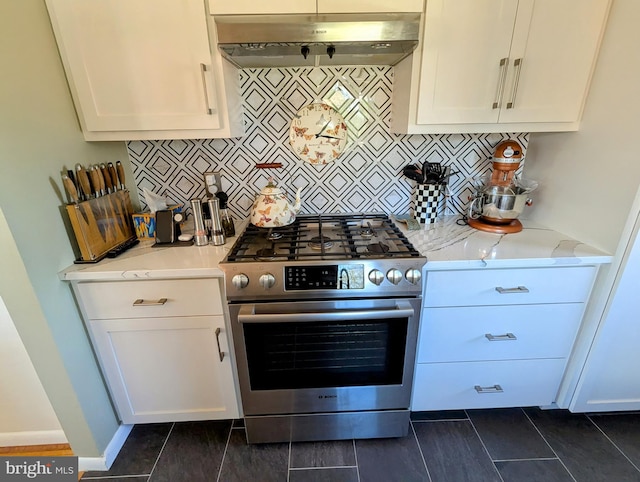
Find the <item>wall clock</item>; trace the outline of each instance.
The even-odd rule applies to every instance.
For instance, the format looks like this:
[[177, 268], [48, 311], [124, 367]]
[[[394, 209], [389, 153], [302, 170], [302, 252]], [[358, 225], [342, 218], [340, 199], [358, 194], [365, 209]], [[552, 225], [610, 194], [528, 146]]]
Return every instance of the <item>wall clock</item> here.
[[347, 142], [347, 126], [342, 116], [329, 105], [322, 103], [312, 103], [302, 108], [296, 113], [291, 122], [289, 136], [290, 144], [294, 152], [303, 160], [312, 164], [327, 164], [337, 159], [344, 150]]

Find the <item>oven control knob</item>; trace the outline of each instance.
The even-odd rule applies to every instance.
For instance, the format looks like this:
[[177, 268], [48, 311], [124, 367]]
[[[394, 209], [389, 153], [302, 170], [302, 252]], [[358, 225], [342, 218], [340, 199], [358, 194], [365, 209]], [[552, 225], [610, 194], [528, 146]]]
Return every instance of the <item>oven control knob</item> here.
[[374, 270], [370, 271], [368, 276], [369, 280], [370, 281], [374, 284], [379, 286], [384, 280], [384, 274], [380, 271], [376, 269], [372, 269]]
[[412, 269], [408, 269], [405, 274], [405, 277], [410, 284], [416, 285], [420, 282], [421, 278], [421, 274], [420, 270], [414, 268]]
[[394, 268], [389, 270], [386, 275], [387, 279], [393, 284], [395, 285], [399, 284], [402, 279], [403, 279], [403, 275], [401, 271], [397, 269]]
[[259, 284], [265, 289], [269, 289], [275, 285], [276, 280], [273, 274], [269, 273], [268, 273], [261, 275], [259, 279]]
[[241, 274], [234, 275], [231, 281], [232, 281], [233, 286], [237, 289], [243, 289], [247, 287], [249, 283], [249, 279], [247, 275], [243, 273], [239, 273]]

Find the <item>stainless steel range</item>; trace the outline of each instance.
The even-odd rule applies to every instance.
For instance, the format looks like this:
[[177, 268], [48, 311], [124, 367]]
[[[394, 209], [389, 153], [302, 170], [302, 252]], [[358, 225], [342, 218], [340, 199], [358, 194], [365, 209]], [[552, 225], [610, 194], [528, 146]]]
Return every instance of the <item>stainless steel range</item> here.
[[421, 300], [421, 270], [426, 261], [387, 216], [374, 214], [299, 216], [293, 224], [281, 228], [265, 229], [249, 225], [220, 266], [224, 269], [248, 443], [405, 436], [409, 426], [409, 409]]

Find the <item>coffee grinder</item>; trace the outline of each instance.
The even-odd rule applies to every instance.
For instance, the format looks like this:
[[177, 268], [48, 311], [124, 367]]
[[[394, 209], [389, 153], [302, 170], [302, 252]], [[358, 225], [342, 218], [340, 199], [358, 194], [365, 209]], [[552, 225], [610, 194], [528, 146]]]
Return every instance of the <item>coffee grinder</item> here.
[[517, 218], [521, 213], [525, 205], [531, 205], [531, 200], [527, 195], [537, 187], [536, 181], [526, 181], [516, 177], [516, 172], [523, 158], [522, 148], [515, 140], [502, 141], [496, 148], [493, 157], [493, 170], [491, 175], [475, 179], [476, 193], [469, 208], [468, 222], [470, 226], [479, 230], [500, 234], [515, 233], [522, 231], [522, 224]]

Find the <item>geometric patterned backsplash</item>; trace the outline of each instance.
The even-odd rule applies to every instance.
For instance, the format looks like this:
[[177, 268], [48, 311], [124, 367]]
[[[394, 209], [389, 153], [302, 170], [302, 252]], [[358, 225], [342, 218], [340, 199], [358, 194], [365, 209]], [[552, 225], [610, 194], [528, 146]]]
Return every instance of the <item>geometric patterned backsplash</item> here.
[[[190, 199], [205, 196], [203, 172], [221, 171], [224, 190], [229, 194], [229, 208], [239, 220], [247, 217], [255, 196], [266, 185], [270, 175], [292, 199], [297, 187], [302, 187], [302, 213], [371, 212], [408, 214], [413, 182], [401, 175], [404, 165], [426, 161], [439, 162], [460, 173], [451, 177], [446, 214], [466, 213], [469, 197], [474, 193], [471, 179], [490, 171], [494, 147], [504, 139], [516, 139], [526, 152], [529, 137], [528, 133], [506, 134], [395, 135], [389, 132], [393, 75], [393, 68], [385, 66], [360, 67], [243, 69], [239, 71], [244, 107], [245, 136], [241, 138], [220, 139], [144, 141], [128, 141], [127, 146], [141, 202], [145, 208], [142, 187], [146, 188], [188, 208]], [[341, 113], [347, 123], [349, 135], [347, 148], [336, 162], [324, 165], [314, 165], [300, 161], [289, 147], [288, 134], [291, 117], [304, 105], [320, 101], [329, 104]], [[280, 169], [256, 169], [255, 163], [274, 162], [283, 164]]]

